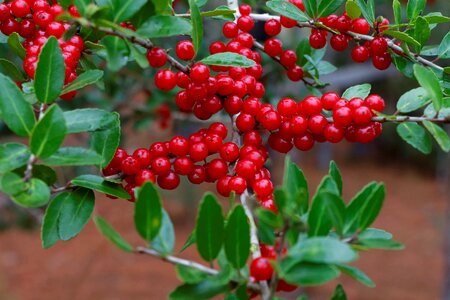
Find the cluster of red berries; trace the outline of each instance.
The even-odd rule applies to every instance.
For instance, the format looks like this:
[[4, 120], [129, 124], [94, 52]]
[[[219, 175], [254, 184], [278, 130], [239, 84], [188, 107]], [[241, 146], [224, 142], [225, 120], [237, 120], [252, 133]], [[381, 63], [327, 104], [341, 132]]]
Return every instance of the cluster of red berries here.
[[[66, 68], [65, 77], [65, 84], [68, 84], [77, 78], [76, 68], [82, 52], [84, 48], [84, 40], [78, 35], [74, 35], [67, 41], [63, 40], [64, 33], [70, 29], [71, 25], [68, 23], [56, 20], [58, 16], [64, 13], [64, 8], [53, 0], [51, 6], [47, 0], [14, 0], [10, 2], [0, 4], [0, 29], [2, 33], [8, 36], [15, 32], [25, 39], [22, 43], [26, 51], [26, 56], [23, 63], [23, 68], [30, 78], [34, 79], [39, 54], [49, 37], [53, 36], [57, 38], [62, 51]], [[62, 99], [69, 100], [76, 96], [76, 90], [61, 96]], [[71, 5], [68, 9], [69, 13], [74, 16], [80, 16], [75, 6]]]

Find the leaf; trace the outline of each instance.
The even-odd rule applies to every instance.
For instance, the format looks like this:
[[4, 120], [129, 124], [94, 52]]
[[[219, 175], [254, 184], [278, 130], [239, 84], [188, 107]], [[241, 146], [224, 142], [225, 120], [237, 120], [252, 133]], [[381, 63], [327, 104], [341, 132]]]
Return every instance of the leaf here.
[[25, 81], [25, 77], [22, 72], [15, 64], [8, 60], [3, 58], [0, 58], [0, 69], [1, 73], [2, 73], [9, 76], [12, 80], [17, 81], [21, 81], [19, 82]]
[[239, 67], [243, 67], [245, 68], [254, 66], [256, 63], [252, 60], [249, 59], [242, 55], [230, 52], [221, 52], [223, 53], [219, 53], [208, 56], [205, 58], [201, 60], [201, 62], [207, 65], [226, 66]]
[[70, 92], [73, 91], [78, 90], [87, 86], [95, 83], [102, 79], [103, 75], [104, 72], [100, 70], [88, 70], [80, 75], [73, 81], [69, 84], [63, 88], [61, 94], [65, 94]]
[[33, 130], [30, 140], [30, 146], [31, 152], [40, 158], [44, 159], [49, 157], [58, 150], [65, 138], [66, 130], [65, 120], [62, 112], [58, 105], [53, 104], [46, 112], [40, 121], [38, 122]]
[[125, 21], [132, 17], [135, 13], [141, 9], [143, 5], [148, 1], [145, 0], [112, 0], [112, 6], [114, 18], [114, 22], [118, 23], [124, 21]]
[[196, 3], [196, 0], [188, 0], [190, 10], [192, 27], [192, 34], [191, 34], [194, 47], [195, 53], [198, 53], [199, 49], [200, 49], [203, 37], [203, 23], [200, 11]]
[[9, 47], [13, 50], [14, 53], [22, 59], [24, 59], [26, 55], [26, 50], [23, 46], [20, 41], [20, 38], [17, 32], [13, 32], [8, 38], [8, 43]]
[[340, 284], [339, 283], [336, 287], [336, 288], [333, 295], [330, 300], [347, 300], [347, 297], [344, 289], [342, 285]]
[[53, 166], [76, 166], [95, 165], [99, 165], [102, 161], [102, 157], [94, 151], [89, 149], [75, 147], [59, 148], [53, 155], [47, 158], [43, 161], [46, 165]]
[[364, 0], [355, 0], [358, 5], [359, 6], [364, 17], [372, 27], [375, 21], [375, 13], [374, 0], [368, 0], [366, 4], [366, 1]]
[[[91, 108], [86, 108], [84, 109], [78, 109], [64, 112], [64, 117], [66, 121], [67, 133], [73, 133], [90, 132], [98, 130], [107, 129], [105, 125], [109, 125], [107, 121], [110, 121], [107, 119], [115, 119], [114, 113], [110, 113], [104, 110], [97, 109]], [[106, 116], [109, 115], [109, 117]]]
[[60, 95], [64, 84], [65, 74], [65, 64], [61, 49], [56, 38], [52, 36], [47, 41], [40, 52], [36, 70], [34, 85], [37, 99], [42, 103], [51, 103]]
[[425, 154], [431, 153], [432, 149], [431, 138], [427, 133], [424, 128], [416, 123], [408, 122], [407, 123], [403, 123], [397, 126], [397, 132], [403, 140], [418, 150]]
[[444, 152], [449, 152], [450, 150], [450, 139], [446, 131], [438, 125], [429, 121], [424, 121], [423, 124], [425, 127], [431, 134], [435, 139], [441, 148]]
[[134, 217], [135, 226], [137, 230], [141, 237], [147, 241], [153, 240], [159, 233], [161, 228], [163, 215], [161, 201], [160, 196], [155, 187], [151, 182], [146, 182], [142, 187], [137, 190], [137, 199], [135, 204]]
[[319, 4], [318, 11], [318, 17], [322, 17], [327, 16], [335, 12], [338, 8], [342, 6], [345, 1], [346, 0], [321, 0]]
[[339, 192], [339, 195], [342, 196], [343, 184], [342, 177], [339, 169], [334, 161], [330, 161], [329, 168], [329, 174], [336, 184], [338, 188]]
[[167, 15], [172, 14], [172, 4], [173, 0], [152, 0], [149, 2], [154, 4], [153, 5], [155, 10], [154, 14], [159, 15]]
[[35, 178], [39, 179], [46, 183], [49, 186], [53, 185], [57, 180], [57, 176], [55, 171], [51, 168], [47, 166], [43, 165], [39, 165], [35, 164], [32, 169], [32, 177]]
[[5, 144], [0, 144], [0, 174], [8, 172], [14, 170], [23, 166], [27, 163], [31, 154], [25, 145], [16, 143], [9, 143]]
[[425, 18], [419, 16], [416, 20], [414, 28], [414, 38], [420, 43], [420, 47], [417, 48], [417, 49], [419, 53], [421, 49], [426, 43], [429, 39], [431, 33], [429, 24], [426, 20]]
[[293, 20], [295, 20], [299, 22], [303, 22], [308, 21], [308, 17], [297, 7], [293, 4], [289, 2], [282, 0], [274, 0], [266, 2], [266, 6], [272, 10], [276, 12]]
[[[214, 10], [210, 11], [201, 12], [201, 16], [204, 17], [219, 17], [232, 18], [234, 21], [234, 16], [235, 10], [232, 10], [227, 7], [228, 6], [221, 5], [223, 6], [216, 7]], [[198, 6], [198, 1], [197, 4]]]
[[199, 300], [206, 299], [210, 299], [219, 294], [226, 292], [228, 289], [228, 284], [216, 281], [209, 278], [195, 284], [184, 284], [176, 288], [169, 296], [170, 300], [178, 300], [194, 299]]
[[345, 263], [356, 260], [358, 257], [357, 253], [347, 244], [337, 239], [329, 237], [315, 237], [303, 240], [299, 240], [291, 249], [289, 256], [296, 260], [304, 262], [330, 264]]
[[367, 228], [367, 229], [360, 233], [358, 236], [359, 239], [392, 239], [392, 234], [386, 231], [374, 228]]
[[128, 41], [126, 41], [127, 44], [130, 50], [131, 57], [134, 58], [135, 62], [142, 68], [145, 69], [149, 67], [149, 63], [147, 57], [146, 59], [146, 54], [147, 50], [144, 48], [138, 45], [132, 43]]
[[318, 264], [302, 262], [294, 264], [290, 261], [288, 256], [282, 262], [280, 266], [282, 272], [281, 277], [286, 281], [291, 284], [307, 286], [320, 285], [334, 279], [339, 276], [339, 271], [335, 267], [328, 265], [322, 264]]
[[89, 189], [80, 188], [70, 193], [70, 197], [66, 197], [60, 209], [60, 213], [58, 223], [58, 230], [60, 239], [66, 241], [78, 235], [88, 222], [95, 206], [95, 197], [93, 191]]
[[415, 19], [425, 8], [426, 4], [426, 0], [409, 0], [407, 4], [407, 15], [410, 20]]
[[450, 18], [446, 16], [444, 16], [440, 13], [436, 13], [438, 14], [429, 14], [425, 16], [424, 17], [430, 25], [431, 24], [436, 24], [445, 23], [450, 21]]
[[393, 0], [393, 9], [395, 22], [396, 24], [400, 24], [402, 20], [402, 13], [401, 4], [399, 0]]
[[438, 57], [441, 58], [447, 59], [450, 58], [450, 32], [448, 33], [447, 33], [441, 42], [438, 49]]
[[17, 174], [15, 173], [6, 173], [1, 177], [0, 178], [0, 191], [12, 196], [16, 195], [26, 190], [26, 185], [22, 178]]
[[404, 245], [400, 243], [392, 240], [382, 239], [358, 239], [359, 243], [365, 247], [366, 247], [370, 249], [374, 249], [395, 250], [400, 250], [404, 249]]
[[101, 217], [101, 216], [98, 215], [94, 217], [94, 221], [97, 228], [102, 234], [104, 236], [115, 245], [120, 249], [126, 252], [133, 252], [133, 247], [109, 224], [108, 224], [106, 220]]
[[50, 190], [48, 186], [42, 181], [33, 177], [27, 185], [27, 190], [23, 192], [12, 197], [12, 200], [16, 203], [27, 208], [35, 208], [44, 206], [49, 201], [50, 195]]
[[346, 5], [346, 11], [348, 16], [353, 20], [357, 18], [361, 15], [361, 10], [357, 4], [352, 0], [347, 0]]
[[353, 278], [363, 284], [369, 287], [373, 288], [376, 286], [374, 282], [363, 272], [357, 268], [351, 266], [340, 264], [336, 266], [338, 267], [338, 269], [342, 272]]
[[302, 38], [296, 48], [297, 60], [297, 64], [301, 66], [304, 66], [307, 62], [307, 58], [306, 60], [305, 55], [309, 55], [310, 54], [314, 51], [310, 45], [309, 40], [305, 38], [303, 40]]
[[119, 144], [121, 135], [120, 118], [118, 113], [115, 112], [110, 114], [105, 115], [100, 121], [100, 128], [106, 128], [100, 131], [96, 131], [91, 135], [91, 139], [90, 143], [93, 150], [94, 150], [103, 157], [103, 163], [99, 166], [103, 167], [107, 166], [112, 159]]
[[29, 136], [35, 124], [35, 117], [32, 106], [31, 104], [27, 102], [23, 94], [12, 80], [3, 74], [0, 74], [0, 90], [2, 91], [0, 94], [0, 112], [3, 116], [3, 120], [8, 127], [10, 129], [19, 136]]
[[139, 28], [137, 32], [138, 34], [148, 38], [158, 38], [175, 36], [182, 35], [186, 35], [191, 34], [192, 30], [192, 26], [190, 22], [182, 18], [171, 16], [152, 16]]
[[365, 99], [370, 93], [371, 89], [371, 85], [367, 83], [365, 84], [357, 85], [349, 88], [343, 93], [342, 98], [348, 99], [349, 100], [353, 98], [360, 98]]
[[289, 159], [291, 158], [287, 156], [285, 160], [285, 168], [283, 180], [283, 189], [286, 191], [288, 208], [293, 207], [296, 212], [298, 210], [300, 214], [306, 213], [308, 209], [309, 203], [308, 204], [309, 199], [308, 186], [305, 176], [298, 166]]
[[390, 29], [388, 29], [384, 31], [383, 30], [383, 34], [388, 35], [397, 39], [416, 46], [420, 46], [420, 43], [415, 39], [409, 35], [407, 33]]
[[58, 224], [61, 208], [66, 198], [70, 196], [70, 192], [63, 192], [56, 196], [50, 203], [45, 212], [43, 219], [41, 230], [41, 234], [42, 248], [47, 249], [57, 243], [60, 239], [58, 228]]
[[237, 269], [244, 267], [250, 254], [250, 226], [244, 209], [241, 205], [237, 205], [233, 210], [229, 216], [225, 230], [224, 247], [227, 259], [232, 266]]
[[224, 219], [222, 211], [222, 208], [213, 194], [207, 193], [203, 198], [199, 208], [197, 219], [195, 233], [196, 231], [196, 243], [199, 254], [204, 260], [209, 262], [213, 260], [217, 257], [222, 246], [224, 233]]
[[384, 185], [373, 182], [364, 187], [351, 201], [348, 206], [346, 212], [345, 233], [352, 233], [357, 230], [363, 231], [373, 223], [379, 214], [384, 202], [385, 192]]
[[115, 36], [106, 36], [100, 41], [106, 48], [106, 54], [107, 66], [111, 71], [116, 72], [118, 71], [127, 64], [129, 55], [129, 50], [125, 41], [125, 40]]
[[81, 16], [85, 16], [88, 8], [89, 0], [74, 0], [74, 3], [78, 10]]
[[407, 92], [401, 96], [397, 103], [397, 110], [398, 110], [403, 113], [407, 113], [412, 112], [426, 105], [430, 101], [429, 97], [427, 93], [423, 88], [419, 87], [420, 88], [413, 89]]
[[401, 56], [395, 55], [393, 55], [392, 58], [393, 63], [394, 63], [396, 68], [404, 75], [409, 78], [413, 78], [414, 77], [413, 70], [414, 63], [407, 59]]
[[124, 199], [130, 199], [130, 195], [120, 186], [114, 183], [104, 180], [102, 177], [94, 175], [81, 175], [72, 180], [71, 182], [73, 185], [82, 187], [90, 189], [109, 195]]
[[306, 11], [309, 17], [314, 18], [317, 16], [317, 12], [318, 8], [317, 0], [303, 0], [303, 3]]
[[209, 275], [206, 273], [188, 266], [186, 266], [178, 264], [177, 266], [176, 264], [176, 269], [177, 275], [180, 280], [185, 283], [194, 284], [198, 283], [206, 279]]
[[162, 208], [162, 224], [160, 230], [158, 234], [151, 242], [151, 247], [160, 253], [164, 254], [168, 254], [172, 253], [174, 248], [175, 242], [175, 234], [173, 225], [167, 212]]
[[189, 247], [195, 243], [196, 243], [196, 238], [195, 231], [193, 231], [189, 236], [182, 247], [180, 251], [180, 253], [184, 251]]
[[339, 234], [342, 234], [345, 216], [345, 205], [342, 199], [338, 195], [328, 192], [322, 191], [315, 196], [312, 203], [311, 209], [308, 216], [309, 236], [317, 236], [328, 235], [330, 229], [334, 226]]

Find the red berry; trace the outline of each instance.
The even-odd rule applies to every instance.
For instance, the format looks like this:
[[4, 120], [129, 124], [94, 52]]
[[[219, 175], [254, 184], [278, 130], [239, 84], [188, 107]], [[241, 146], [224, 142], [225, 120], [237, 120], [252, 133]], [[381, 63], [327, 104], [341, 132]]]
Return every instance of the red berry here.
[[135, 150], [133, 154], [133, 157], [138, 160], [141, 168], [146, 168], [150, 165], [151, 159], [151, 155], [149, 151], [145, 148], [139, 148]]
[[323, 94], [321, 99], [322, 105], [322, 107], [326, 110], [331, 110], [333, 109], [335, 105], [340, 99], [339, 95], [333, 92], [330, 92]]
[[254, 131], [250, 131], [246, 132], [243, 136], [243, 139], [244, 145], [249, 145], [257, 147], [261, 146], [262, 142], [262, 138], [260, 134], [256, 131], [252, 130]]
[[365, 106], [361, 106], [353, 111], [352, 114], [353, 121], [358, 125], [366, 125], [371, 122], [372, 114], [371, 109]]
[[344, 51], [348, 46], [348, 40], [347, 36], [343, 34], [338, 34], [340, 35], [333, 35], [330, 40], [330, 44], [333, 49], [339, 52]]
[[316, 49], [320, 49], [326, 46], [326, 36], [318, 32], [315, 32], [311, 34], [309, 38], [309, 42], [312, 48]]
[[244, 113], [240, 113], [236, 120], [236, 128], [242, 132], [246, 132], [254, 129], [254, 128], [256, 124], [254, 117], [252, 115]]
[[194, 83], [199, 83], [199, 84], [207, 82], [210, 75], [210, 71], [208, 67], [205, 65], [201, 63], [197, 63], [192, 66], [189, 74], [191, 79]]
[[29, 4], [26, 1], [22, 0], [15, 0], [11, 2], [11, 6], [10, 8], [13, 15], [18, 18], [23, 18], [27, 16], [27, 15], [31, 13], [31, 9]]
[[288, 153], [293, 147], [291, 140], [284, 139], [278, 132], [277, 132], [270, 134], [268, 141], [269, 146], [276, 151], [282, 153]]
[[45, 28], [54, 20], [54, 16], [49, 13], [45, 11], [38, 11], [33, 13], [33, 20], [35, 23], [37, 25], [41, 27]]
[[303, 78], [304, 74], [303, 68], [297, 65], [295, 65], [288, 69], [287, 74], [288, 78], [292, 81], [299, 81]]
[[224, 52], [226, 51], [226, 47], [224, 43], [220, 41], [216, 41], [212, 43], [211, 44], [209, 47], [210, 54], [214, 54]]
[[73, 16], [74, 17], [81, 17], [81, 16], [76, 6], [74, 5], [70, 5], [68, 8], [68, 10], [69, 14]]
[[303, 0], [289, 0], [289, 2], [293, 4], [302, 11], [305, 11], [305, 6], [304, 8]]
[[389, 47], [387, 42], [385, 38], [383, 37], [375, 37], [370, 43], [370, 51], [372, 56], [382, 55], [382, 54], [386, 53]]
[[35, 24], [31, 21], [27, 19], [22, 19], [19, 24], [18, 32], [22, 37], [27, 38], [34, 36], [36, 29], [36, 28]]
[[141, 167], [138, 160], [132, 156], [127, 156], [121, 163], [121, 169], [124, 174], [129, 175], [134, 175], [138, 173]]
[[169, 145], [166, 145], [166, 143], [158, 142], [154, 142], [150, 147], [150, 151], [152, 158], [161, 157], [167, 157], [169, 154]]
[[352, 51], [351, 56], [353, 61], [357, 62], [358, 63], [362, 63], [368, 60], [370, 56], [370, 49], [365, 46], [357, 46], [352, 49]]
[[308, 123], [306, 119], [304, 117], [300, 116], [296, 116], [292, 118], [290, 122], [291, 129], [291, 133], [296, 136], [301, 135], [302, 135], [307, 131], [308, 127]]
[[263, 117], [260, 122], [261, 122], [261, 125], [267, 130], [271, 131], [275, 130], [279, 128], [281, 124], [281, 119], [279, 114], [275, 111], [270, 111], [266, 113], [265, 113]]
[[9, 8], [6, 4], [2, 3], [0, 5], [0, 22], [3, 22], [7, 20], [11, 17], [10, 13], [10, 9]]
[[250, 275], [253, 277], [258, 281], [269, 280], [271, 279], [274, 271], [272, 266], [270, 263], [269, 259], [264, 257], [258, 257], [251, 262], [250, 269]]
[[241, 6], [240, 4], [239, 11], [241, 15], [248, 15], [252, 12], [252, 8], [247, 4], [242, 4]]
[[264, 44], [264, 49], [265, 53], [272, 57], [280, 55], [282, 51], [282, 42], [278, 39], [274, 38], [270, 38], [266, 40]]
[[314, 96], [307, 96], [303, 101], [298, 104], [299, 108], [299, 112], [307, 116], [320, 114], [322, 110], [322, 103], [320, 99], [318, 97]]
[[322, 115], [318, 114], [319, 115], [315, 115], [311, 116], [308, 122], [308, 127], [311, 132], [316, 135], [321, 135], [328, 124], [328, 122], [326, 118]]
[[224, 124], [219, 122], [215, 122], [211, 124], [208, 129], [208, 132], [212, 134], [216, 134], [222, 138], [223, 139], [225, 139], [226, 138], [228, 134], [228, 130]]
[[165, 50], [157, 47], [152, 47], [147, 53], [147, 59], [150, 65], [151, 66], [155, 68], [159, 68], [165, 65], [167, 61], [167, 54]]
[[311, 149], [314, 145], [314, 140], [313, 136], [309, 133], [304, 133], [306, 134], [294, 138], [294, 144], [296, 148], [302, 151], [307, 151]]
[[385, 107], [385, 103], [383, 99], [379, 95], [371, 94], [373, 95], [369, 95], [365, 100], [365, 103], [370, 109], [378, 112], [382, 112], [383, 111]]
[[370, 26], [368, 22], [363, 18], [358, 18], [352, 21], [352, 30], [353, 32], [361, 34], [366, 35], [370, 32]]
[[280, 15], [280, 22], [283, 27], [288, 28], [292, 28], [296, 26], [298, 24], [296, 20], [294, 20], [282, 15], [281, 17]]
[[165, 175], [169, 173], [171, 169], [171, 165], [170, 160], [166, 157], [157, 157], [151, 161], [151, 168], [156, 175]]
[[381, 23], [376, 20], [375, 21], [374, 26], [379, 32], [383, 32], [389, 28], [389, 23], [390, 23], [388, 19], [383, 17], [382, 17], [383, 19]]
[[180, 184], [180, 180], [179, 176], [174, 172], [172, 171], [165, 175], [158, 176], [157, 181], [158, 184], [162, 189], [171, 190], [175, 189]]
[[297, 104], [293, 99], [289, 98], [284, 98], [280, 100], [277, 105], [277, 109], [280, 115], [284, 116], [288, 116], [295, 115], [297, 112]]
[[274, 36], [278, 35], [281, 31], [281, 26], [280, 22], [275, 19], [271, 19], [271, 20], [266, 21], [264, 25], [264, 29], [268, 36]]
[[178, 174], [182, 175], [186, 175], [190, 174], [193, 170], [194, 169], [194, 165], [191, 159], [185, 156], [183, 156], [175, 159], [174, 164], [174, 171]]
[[350, 17], [346, 15], [341, 15], [343, 16], [340, 16], [336, 19], [334, 28], [335, 28], [342, 33], [347, 31], [351, 28], [352, 22], [351, 24], [351, 19]]
[[235, 168], [236, 172], [236, 174], [244, 178], [245, 179], [250, 180], [254, 176], [256, 172], [256, 168], [255, 164], [252, 161], [245, 159], [238, 161]]
[[138, 172], [135, 177], [135, 182], [136, 186], [141, 186], [146, 182], [151, 182], [155, 183], [156, 181], [156, 177], [154, 173], [150, 170], [146, 169], [143, 169]]
[[184, 41], [179, 41], [176, 46], [176, 56], [182, 60], [191, 60], [194, 58], [195, 54], [194, 47], [191, 41], [187, 40], [182, 40]]
[[200, 166], [194, 166], [193, 171], [188, 175], [188, 179], [191, 183], [195, 184], [199, 184], [205, 181], [206, 177], [206, 171], [204, 167]]
[[252, 30], [254, 26], [254, 22], [252, 18], [249, 16], [244, 16], [246, 15], [239, 17], [237, 21], [237, 25], [239, 29], [245, 32], [248, 32]]
[[239, 176], [235, 176], [231, 178], [229, 184], [230, 191], [234, 191], [238, 195], [243, 193], [247, 188], [247, 183], [245, 179]]
[[383, 70], [388, 69], [392, 62], [392, 59], [389, 53], [386, 52], [386, 53], [380, 55], [376, 55], [372, 57], [372, 62], [375, 68], [380, 69], [378, 70]]
[[216, 180], [224, 176], [228, 173], [228, 166], [226, 162], [222, 159], [213, 159], [210, 163], [209, 161], [207, 168], [206, 167], [207, 174], [211, 179]]
[[[64, 8], [60, 5], [56, 3], [54, 4], [50, 7], [50, 12], [54, 17], [55, 15], [55, 17], [60, 15], [64, 13]], [[46, 2], [48, 1], [44, 1], [42, 2]]]
[[325, 129], [323, 133], [326, 140], [332, 143], [336, 143], [340, 142], [344, 138], [345, 132], [342, 128], [337, 126], [334, 124], [328, 124], [325, 128]]
[[273, 193], [274, 188], [272, 183], [270, 180], [266, 179], [261, 179], [256, 181], [255, 181], [252, 186], [252, 188], [257, 196], [260, 198], [265, 198], [269, 196]]
[[232, 162], [236, 161], [239, 156], [239, 150], [238, 146], [235, 143], [229, 142], [223, 144], [220, 150], [220, 157], [226, 161], [228, 162]]
[[155, 85], [160, 89], [165, 91], [169, 91], [173, 89], [176, 85], [176, 77], [174, 73], [170, 70], [166, 69], [165, 70], [161, 70], [156, 73], [155, 78]]
[[351, 124], [352, 122], [352, 112], [350, 108], [346, 107], [342, 107], [335, 110], [332, 115], [334, 123], [337, 127], [345, 127]]
[[253, 36], [250, 34], [246, 32], [243, 32], [237, 35], [236, 39], [243, 47], [249, 48], [253, 47], [254, 41]]
[[236, 23], [232, 22], [226, 22], [223, 26], [223, 35], [227, 38], [234, 38], [237, 36], [238, 32], [238, 26]]
[[170, 140], [169, 147], [170, 153], [171, 153], [177, 156], [183, 156], [188, 154], [189, 150], [189, 141], [185, 138], [181, 136], [175, 136]]
[[7, 36], [11, 35], [13, 32], [17, 32], [19, 28], [19, 24], [15, 19], [11, 18], [7, 19], [7, 20], [0, 24], [0, 29], [3, 34]]
[[297, 60], [297, 56], [294, 50], [287, 50], [285, 52], [284, 50], [280, 57], [280, 61], [283, 66], [287, 68], [293, 67], [296, 64]]
[[230, 186], [230, 182], [232, 177], [227, 175], [220, 178], [217, 182], [216, 186], [217, 192], [221, 195], [225, 197], [229, 197], [231, 192]]
[[200, 142], [192, 144], [189, 150], [189, 154], [192, 160], [195, 162], [201, 161], [205, 159], [208, 155], [208, 149], [207, 145], [203, 142]]

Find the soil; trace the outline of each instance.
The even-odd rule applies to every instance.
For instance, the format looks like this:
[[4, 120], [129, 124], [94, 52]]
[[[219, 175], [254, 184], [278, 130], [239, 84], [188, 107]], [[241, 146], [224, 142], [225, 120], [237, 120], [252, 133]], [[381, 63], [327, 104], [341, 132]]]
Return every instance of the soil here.
[[[15, 229], [0, 233], [0, 300], [40, 300], [47, 299], [81, 300], [166, 299], [168, 294], [179, 283], [173, 267], [149, 256], [123, 253], [99, 235], [91, 221], [82, 233], [73, 241], [59, 243], [48, 251], [40, 247], [39, 231], [23, 231]], [[380, 166], [373, 164], [363, 165], [340, 162], [345, 184], [344, 188], [346, 199], [350, 199], [359, 189], [371, 180], [385, 181], [388, 190], [384, 209], [375, 227], [387, 229], [394, 234], [395, 238], [407, 245], [404, 251], [374, 251], [361, 254], [361, 258], [356, 265], [366, 272], [378, 285], [375, 289], [368, 288], [344, 276], [323, 288], [306, 289], [311, 299], [328, 299], [336, 283], [343, 283], [350, 299], [373, 300], [378, 299], [407, 300], [439, 299], [442, 291], [444, 274], [444, 232], [446, 205], [443, 189], [433, 178], [412, 170]], [[201, 192], [190, 189], [165, 195], [165, 205], [175, 223], [177, 235], [177, 249], [180, 249], [193, 227], [193, 213]], [[134, 245], [143, 244], [135, 232], [132, 221], [132, 205], [125, 201], [111, 200], [98, 195], [96, 212], [104, 217]], [[310, 159], [302, 159], [309, 162], [302, 165], [313, 190], [326, 170], [318, 170]], [[194, 250], [190, 249], [180, 255], [187, 258], [195, 259]], [[175, 200], [188, 191], [189, 200]]]

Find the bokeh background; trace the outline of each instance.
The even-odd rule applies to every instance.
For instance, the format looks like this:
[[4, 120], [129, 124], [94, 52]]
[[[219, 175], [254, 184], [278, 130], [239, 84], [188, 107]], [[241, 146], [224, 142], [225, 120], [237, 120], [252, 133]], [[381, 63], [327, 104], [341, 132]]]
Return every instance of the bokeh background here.
[[[338, 163], [344, 177], [344, 196], [347, 201], [367, 183], [373, 180], [382, 181], [386, 184], [387, 194], [383, 211], [375, 226], [392, 232], [395, 239], [404, 243], [406, 247], [403, 251], [373, 251], [361, 254], [361, 258], [356, 265], [366, 272], [377, 284], [376, 289], [370, 289], [344, 276], [324, 287], [305, 289], [311, 299], [328, 299], [337, 282], [343, 283], [350, 299], [391, 299], [395, 300], [450, 299], [450, 281], [448, 273], [450, 266], [448, 204], [450, 200], [449, 157], [436, 147], [432, 154], [427, 156], [421, 154], [400, 140], [393, 124], [386, 124], [382, 136], [370, 145], [355, 145], [344, 142], [338, 145], [319, 144], [309, 153], [291, 152], [292, 159], [304, 170], [312, 191], [327, 172], [328, 163], [332, 159]], [[179, 283], [173, 267], [151, 257], [121, 252], [99, 235], [91, 221], [77, 239], [64, 243], [60, 242], [49, 250], [42, 250], [40, 243], [39, 228], [43, 210], [25, 210], [16, 206], [0, 192], [0, 300], [31, 300], [54, 299], [82, 300], [164, 299]], [[67, 109], [92, 106], [118, 111], [122, 114], [123, 135], [122, 146], [131, 151], [139, 147], [148, 147], [152, 142], [169, 139], [175, 134], [186, 135], [198, 129], [203, 124], [177, 117], [168, 122], [161, 120], [160, 105], [165, 102], [173, 106], [173, 95], [160, 93], [153, 88], [151, 69], [143, 71], [132, 63], [117, 74], [107, 72], [104, 89], [92, 88], [82, 93], [78, 99], [62, 105]], [[351, 61], [349, 51], [339, 54], [328, 49], [324, 59], [339, 67], [337, 71], [322, 77], [322, 81], [332, 83], [324, 90], [342, 92], [349, 86], [369, 82], [373, 84], [373, 91], [386, 99], [388, 112], [395, 112], [395, 101], [405, 92], [415, 87], [415, 82], [403, 76], [393, 67], [383, 72], [375, 70], [370, 63], [355, 66]], [[180, 248], [194, 227], [195, 213], [202, 193], [215, 188], [209, 185], [193, 186], [184, 181], [176, 191], [164, 193], [164, 204], [174, 222], [177, 235], [176, 250]], [[135, 246], [143, 243], [135, 232], [132, 219], [133, 207], [129, 202], [109, 199], [98, 194], [95, 212], [104, 217]], [[298, 100], [312, 92], [302, 85], [288, 82], [281, 69], [265, 57], [264, 79], [267, 91], [267, 100], [274, 101], [288, 95]], [[300, 40], [308, 36], [308, 30], [292, 30], [281, 33], [285, 47], [295, 48]], [[219, 38], [220, 26], [224, 21], [206, 20], [204, 45]], [[284, 157], [274, 153], [269, 165], [276, 182], [280, 184]], [[450, 1], [436, 0], [428, 3], [427, 11], [439, 11], [446, 15], [450, 14]], [[89, 169], [57, 169], [62, 183]], [[391, 18], [391, 1], [376, 1], [378, 14]], [[449, 26], [442, 25], [433, 31], [432, 44], [437, 44], [449, 30]], [[83, 134], [66, 138], [66, 145], [86, 145], [88, 137]], [[0, 143], [15, 140], [0, 121]], [[13, 59], [4, 44], [0, 44], [0, 56]], [[155, 42], [170, 49], [176, 41], [168, 39]], [[189, 249], [181, 256], [196, 260], [195, 251]], [[265, 38], [259, 22], [255, 34], [261, 41]], [[181, 0], [176, 8], [177, 12], [186, 12], [186, 6]], [[214, 8], [226, 1], [211, 1], [207, 7]], [[264, 1], [252, 1], [261, 7]], [[98, 64], [104, 67], [104, 63], [97, 59]], [[199, 56], [208, 54], [205, 49]], [[440, 61], [441, 66], [449, 61]]]

